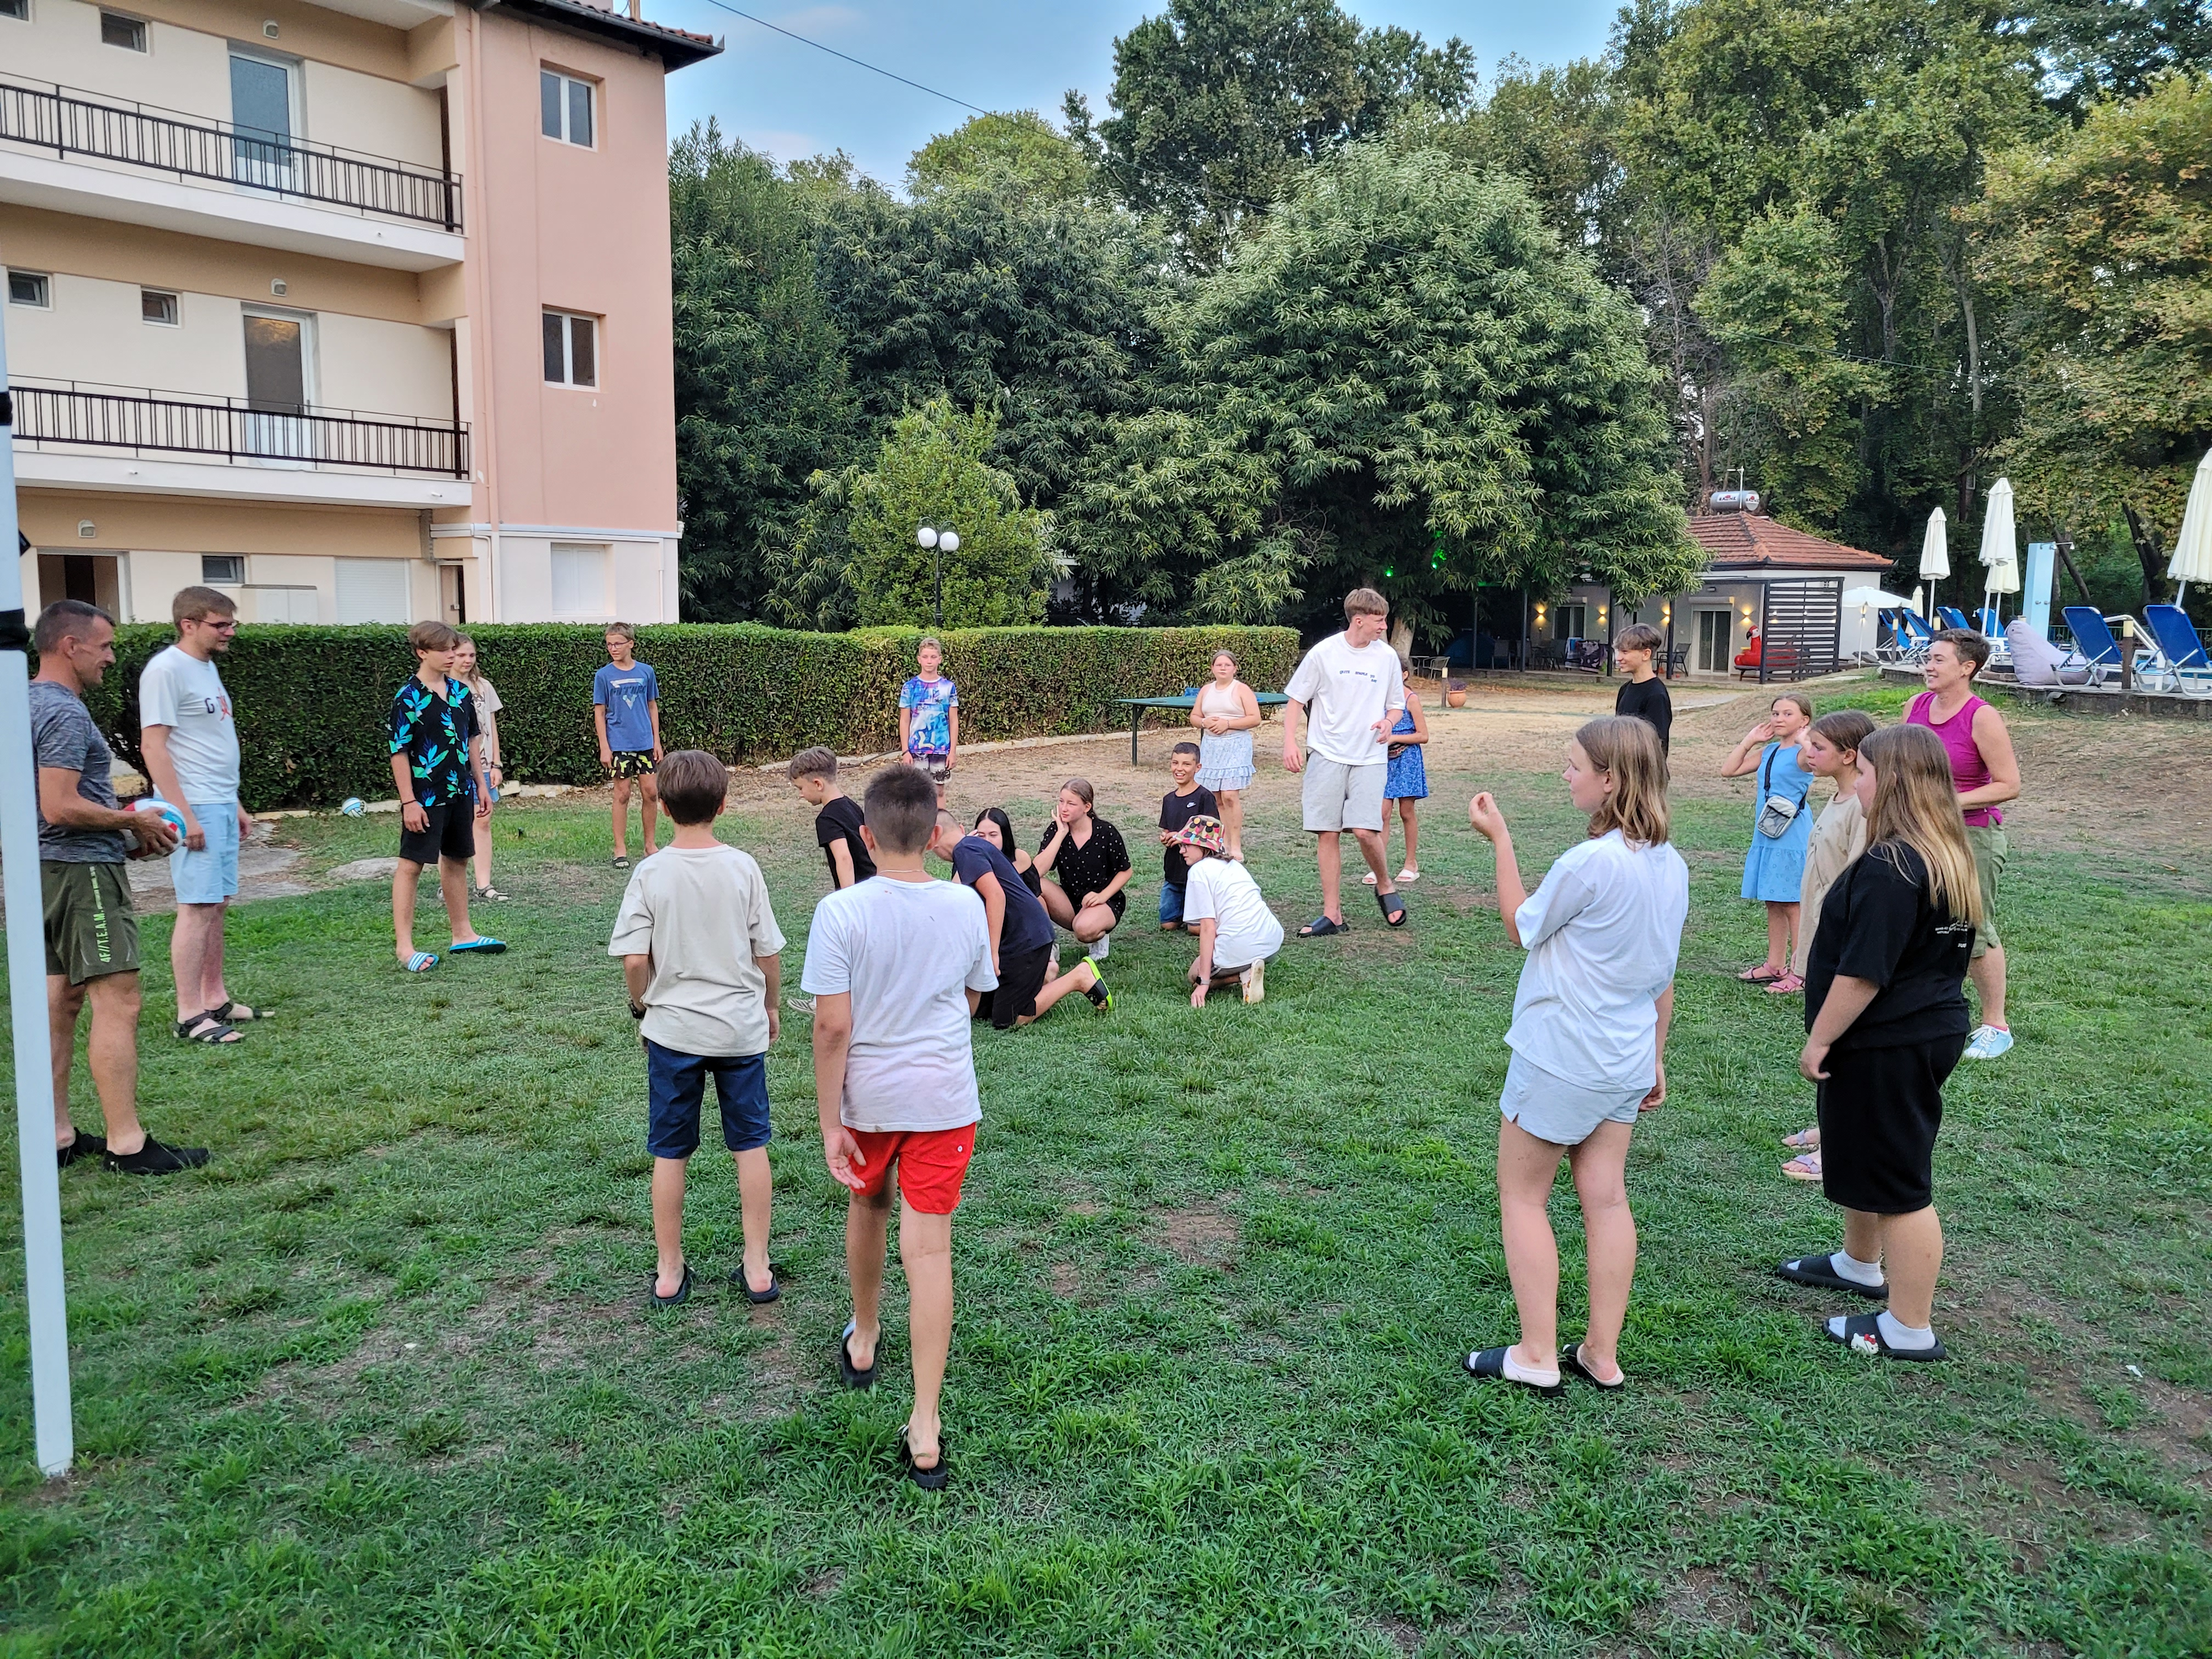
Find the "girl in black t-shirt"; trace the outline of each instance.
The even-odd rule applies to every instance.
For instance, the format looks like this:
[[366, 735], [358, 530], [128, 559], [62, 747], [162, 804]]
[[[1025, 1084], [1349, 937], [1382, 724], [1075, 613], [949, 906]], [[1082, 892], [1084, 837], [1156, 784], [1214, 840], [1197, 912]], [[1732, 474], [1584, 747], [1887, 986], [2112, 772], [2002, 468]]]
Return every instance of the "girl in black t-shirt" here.
[[1783, 1278], [1889, 1303], [1882, 1312], [1828, 1319], [1827, 1334], [1856, 1351], [1919, 1361], [1947, 1357], [1931, 1327], [1932, 1296], [1942, 1259], [1943, 1234], [1932, 1200], [1932, 1152], [1942, 1115], [1941, 1089], [1963, 1052], [1970, 1025], [1962, 987], [1981, 910], [1979, 888], [1945, 751], [1933, 733], [1915, 726], [1876, 731], [1860, 744], [1856, 789], [1868, 817], [1867, 848], [1828, 889], [1810, 948], [1805, 994], [1808, 1036], [1799, 1061], [1802, 1073], [1815, 1083], [1826, 1196], [1845, 1211], [1844, 1249], [1785, 1261], [1778, 1270]]
[[1069, 778], [1061, 788], [1053, 822], [1042, 837], [1035, 866], [1043, 874], [1058, 876], [1057, 883], [1046, 882], [1041, 896], [1054, 921], [1086, 945], [1092, 957], [1102, 960], [1107, 957], [1108, 936], [1119, 923], [1127, 902], [1123, 891], [1133, 873], [1126, 845], [1115, 825], [1095, 815], [1093, 787], [1083, 778]]

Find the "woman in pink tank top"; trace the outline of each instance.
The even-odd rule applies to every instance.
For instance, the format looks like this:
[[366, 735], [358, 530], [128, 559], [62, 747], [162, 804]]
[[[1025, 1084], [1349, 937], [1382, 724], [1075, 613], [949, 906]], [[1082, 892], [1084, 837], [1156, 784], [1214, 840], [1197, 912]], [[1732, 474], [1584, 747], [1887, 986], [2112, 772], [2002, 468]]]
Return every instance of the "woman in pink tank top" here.
[[2021, 790], [2019, 769], [2008, 732], [1998, 711], [1972, 692], [1973, 680], [1990, 657], [1989, 641], [1970, 629], [1939, 632], [1928, 653], [1923, 674], [1929, 689], [1909, 703], [1904, 723], [1925, 726], [1935, 733], [1946, 750], [1978, 872], [1985, 918], [1975, 939], [1969, 975], [1981, 1004], [1981, 1024], [1971, 1036], [1964, 1057], [1977, 1060], [1995, 1059], [2009, 1049], [2014, 1040], [2006, 1020], [2007, 959], [1996, 921], [1997, 882], [2009, 854], [2000, 804], [2017, 798]]

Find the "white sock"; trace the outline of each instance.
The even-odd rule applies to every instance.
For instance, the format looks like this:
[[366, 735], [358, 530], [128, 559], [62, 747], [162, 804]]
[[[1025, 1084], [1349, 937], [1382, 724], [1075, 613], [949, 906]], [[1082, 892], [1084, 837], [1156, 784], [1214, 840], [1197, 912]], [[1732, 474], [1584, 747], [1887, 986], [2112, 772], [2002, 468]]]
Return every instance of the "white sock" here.
[[1923, 1350], [1935, 1345], [1936, 1339], [1932, 1328], [1912, 1328], [1905, 1325], [1886, 1309], [1877, 1316], [1879, 1329], [1883, 1340], [1891, 1348], [1903, 1350]]
[[1880, 1262], [1863, 1262], [1851, 1256], [1845, 1249], [1832, 1254], [1830, 1260], [1832, 1269], [1842, 1278], [1852, 1283], [1870, 1287], [1880, 1285], [1883, 1281]]

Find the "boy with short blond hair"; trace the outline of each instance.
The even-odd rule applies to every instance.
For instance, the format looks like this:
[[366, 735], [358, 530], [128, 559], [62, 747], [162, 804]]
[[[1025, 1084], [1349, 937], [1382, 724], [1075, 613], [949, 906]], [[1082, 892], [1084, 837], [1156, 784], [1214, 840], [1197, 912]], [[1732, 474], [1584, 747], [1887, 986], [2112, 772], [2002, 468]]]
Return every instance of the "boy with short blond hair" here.
[[1668, 751], [1672, 717], [1671, 699], [1663, 681], [1657, 677], [1656, 658], [1664, 645], [1664, 637], [1655, 626], [1638, 623], [1623, 630], [1612, 642], [1616, 665], [1630, 678], [1617, 690], [1615, 714], [1644, 719], [1656, 730], [1662, 755]]
[[418, 661], [418, 672], [396, 691], [389, 718], [390, 758], [404, 826], [392, 893], [397, 957], [408, 973], [420, 973], [437, 965], [436, 954], [414, 949], [413, 925], [420, 876], [425, 866], [435, 865], [451, 929], [450, 954], [499, 954], [507, 948], [503, 942], [476, 933], [468, 915], [468, 864], [475, 851], [474, 820], [489, 812], [489, 798], [471, 691], [449, 673], [459, 636], [442, 622], [427, 621], [415, 624], [407, 636]]
[[629, 868], [626, 846], [629, 803], [632, 780], [641, 787], [641, 822], [647, 858], [655, 852], [658, 798], [653, 773], [664, 756], [658, 704], [657, 675], [652, 666], [635, 659], [635, 629], [620, 621], [607, 627], [603, 640], [611, 661], [596, 672], [593, 695], [595, 726], [602, 763], [612, 785], [613, 868]]
[[728, 775], [721, 762], [703, 750], [670, 754], [657, 769], [659, 793], [676, 829], [670, 846], [638, 866], [630, 878], [607, 950], [622, 959], [632, 1017], [638, 1019], [647, 1064], [653, 1215], [658, 1262], [652, 1293], [655, 1306], [674, 1307], [689, 1298], [695, 1279], [683, 1246], [683, 1215], [688, 1160], [698, 1147], [706, 1078], [714, 1077], [726, 1146], [733, 1156], [739, 1185], [744, 1247], [742, 1265], [729, 1278], [756, 1304], [775, 1302], [781, 1294], [768, 1256], [772, 1200], [769, 1103], [765, 1079], [765, 1053], [779, 1032], [780, 955], [784, 945], [757, 860], [714, 836], [712, 824], [726, 806]]
[[815, 823], [817, 842], [828, 860], [834, 889], [845, 889], [872, 877], [877, 872], [862, 838], [863, 820], [860, 807], [838, 787], [838, 759], [832, 750], [817, 745], [800, 751], [787, 763], [787, 775], [805, 801], [818, 809]]
[[907, 762], [923, 769], [939, 787], [940, 799], [956, 760], [959, 732], [958, 696], [954, 681], [939, 674], [944, 654], [940, 641], [933, 636], [925, 636], [917, 646], [916, 661], [919, 672], [903, 684], [899, 700], [901, 747]]
[[969, 1025], [981, 992], [996, 988], [982, 899], [963, 885], [933, 879], [922, 862], [939, 820], [935, 787], [922, 769], [896, 764], [872, 780], [864, 801], [864, 833], [878, 878], [829, 895], [816, 908], [810, 933], [802, 988], [814, 996], [813, 1055], [824, 1159], [831, 1176], [849, 1190], [846, 1247], [854, 1310], [836, 1340], [839, 1374], [848, 1388], [872, 1388], [878, 1376], [881, 1296], [894, 1170], [900, 1195], [900, 1254], [908, 1278], [915, 1403], [902, 1438], [902, 1460], [916, 1486], [940, 1490], [950, 1479], [939, 1407], [954, 1316], [950, 1231], [981, 1115]]

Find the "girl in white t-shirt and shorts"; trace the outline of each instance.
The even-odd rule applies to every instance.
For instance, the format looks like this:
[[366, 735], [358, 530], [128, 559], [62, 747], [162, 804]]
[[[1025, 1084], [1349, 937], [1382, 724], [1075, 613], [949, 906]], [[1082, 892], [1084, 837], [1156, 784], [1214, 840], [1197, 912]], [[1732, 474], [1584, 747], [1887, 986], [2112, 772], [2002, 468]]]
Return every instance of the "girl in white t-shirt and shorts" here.
[[1224, 823], [1212, 816], [1194, 814], [1170, 839], [1189, 865], [1183, 912], [1185, 926], [1200, 938], [1200, 951], [1189, 971], [1193, 1006], [1203, 1006], [1210, 989], [1240, 987], [1247, 1005], [1263, 1001], [1265, 966], [1279, 951], [1285, 938], [1283, 926], [1268, 908], [1248, 868], [1230, 858]]
[[[1521, 1325], [1518, 1344], [1469, 1352], [1463, 1364], [1472, 1375], [1556, 1394], [1563, 1364], [1604, 1389], [1624, 1385], [1615, 1352], [1637, 1257], [1637, 1234], [1625, 1191], [1625, 1160], [1635, 1120], [1665, 1098], [1663, 1051], [1672, 1012], [1674, 977], [1688, 902], [1687, 866], [1668, 842], [1666, 762], [1653, 726], [1637, 717], [1610, 716], [1584, 724], [1568, 745], [1565, 780], [1576, 809], [1589, 813], [1589, 837], [1555, 860], [1533, 896], [1525, 891], [1503, 815], [1486, 792], [1470, 801], [1469, 823], [1495, 845], [1500, 908], [1509, 937], [1528, 951], [1506, 1042], [1513, 1052], [1502, 1097], [1498, 1173], [1504, 1252]], [[1561, 1156], [1569, 1160], [1586, 1226], [1589, 1319], [1584, 1338], [1558, 1344], [1558, 1254], [1547, 1207]]]

